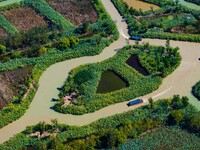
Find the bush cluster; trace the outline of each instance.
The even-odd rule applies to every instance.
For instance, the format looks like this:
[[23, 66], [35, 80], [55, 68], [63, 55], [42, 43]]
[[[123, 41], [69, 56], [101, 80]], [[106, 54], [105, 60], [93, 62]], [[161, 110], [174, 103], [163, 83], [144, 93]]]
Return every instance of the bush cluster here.
[[200, 100], [200, 81], [198, 82], [193, 86], [192, 91], [193, 95]]

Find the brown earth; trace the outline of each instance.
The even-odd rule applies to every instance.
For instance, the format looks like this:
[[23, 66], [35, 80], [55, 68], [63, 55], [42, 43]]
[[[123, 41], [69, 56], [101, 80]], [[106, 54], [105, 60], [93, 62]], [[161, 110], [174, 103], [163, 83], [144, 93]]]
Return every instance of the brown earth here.
[[0, 37], [4, 37], [6, 34], [6, 33], [1, 27], [0, 29]]
[[41, 15], [35, 12], [32, 8], [28, 7], [18, 7], [13, 9], [4, 11], [3, 14], [18, 30], [22, 31], [26, 31], [34, 27], [43, 26], [47, 26], [47, 22], [45, 22], [44, 17]]
[[13, 97], [18, 95], [21, 90], [22, 90], [23, 86], [25, 86], [25, 81], [29, 78], [33, 67], [31, 66], [23, 68], [22, 68], [10, 71], [8, 71], [0, 73], [0, 108], [4, 107], [5, 106], [11, 101]]
[[92, 4], [90, 0], [47, 0], [48, 4], [57, 11], [61, 14], [68, 20], [73, 24], [77, 26], [81, 25], [85, 19], [93, 23], [94, 21], [95, 23], [98, 19], [98, 15]]

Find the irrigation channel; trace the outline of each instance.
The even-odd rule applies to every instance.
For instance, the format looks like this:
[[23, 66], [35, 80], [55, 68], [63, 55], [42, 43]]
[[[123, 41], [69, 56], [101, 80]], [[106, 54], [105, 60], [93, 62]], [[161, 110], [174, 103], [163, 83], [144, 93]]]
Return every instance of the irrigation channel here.
[[[102, 61], [117, 54], [115, 50], [127, 45], [126, 38], [128, 35], [127, 26], [125, 22], [121, 22], [122, 18], [119, 14], [116, 9], [110, 1], [111, 0], [102, 0], [102, 2], [108, 12], [116, 23], [117, 27], [120, 32], [120, 38], [116, 41], [112, 43], [109, 47], [105, 48], [101, 54], [95, 56], [85, 57], [78, 58], [57, 63], [49, 67], [42, 75], [39, 82], [39, 87], [33, 100], [29, 108], [25, 114], [18, 120], [0, 129], [0, 143], [4, 142], [14, 135], [24, 130], [27, 126], [35, 124], [41, 121], [50, 122], [51, 119], [57, 118], [59, 122], [71, 125], [79, 125], [79, 126], [88, 124], [101, 118], [124, 112], [139, 107], [148, 103], [147, 100], [149, 97], [153, 97], [155, 99], [168, 98], [176, 94], [184, 95], [189, 97], [191, 102], [198, 108], [200, 109], [200, 103], [191, 94], [191, 88], [196, 82], [200, 80], [200, 62], [198, 59], [200, 56], [200, 43], [183, 42], [175, 41], [171, 41], [171, 46], [179, 46], [182, 59], [180, 66], [170, 75], [164, 79], [159, 89], [149, 94], [142, 97], [140, 97], [146, 101], [143, 104], [131, 107], [127, 107], [127, 102], [118, 103], [104, 108], [100, 110], [93, 113], [78, 116], [74, 115], [66, 114], [61, 114], [54, 111], [49, 108], [54, 104], [51, 100], [53, 98], [57, 98], [58, 92], [57, 88], [62, 86], [64, 82], [67, 77], [70, 70], [80, 65], [88, 63], [93, 63]], [[165, 40], [151, 39], [144, 39], [143, 42], [148, 42], [155, 45], [165, 45]], [[130, 41], [130, 43], [134, 43], [134, 41]]]

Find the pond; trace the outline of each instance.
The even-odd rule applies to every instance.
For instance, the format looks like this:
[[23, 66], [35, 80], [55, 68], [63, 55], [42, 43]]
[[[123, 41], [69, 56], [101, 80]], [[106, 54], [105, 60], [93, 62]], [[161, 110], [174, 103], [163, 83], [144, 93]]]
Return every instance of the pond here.
[[145, 76], [148, 76], [149, 74], [149, 72], [145, 69], [147, 68], [145, 68], [140, 64], [139, 60], [138, 55], [132, 55], [126, 62], [127, 64], [136, 70], [140, 73]]
[[106, 93], [118, 90], [124, 88], [128, 86], [128, 84], [124, 79], [114, 72], [112, 71], [107, 71], [105, 72], [101, 75], [101, 79], [98, 86], [97, 91], [97, 93]]
[[161, 8], [160, 7], [156, 5], [141, 1], [142, 0], [124, 0], [124, 2], [126, 2], [129, 6], [134, 8], [138, 10], [141, 9], [144, 11], [151, 10], [151, 8], [152, 6], [154, 10]]

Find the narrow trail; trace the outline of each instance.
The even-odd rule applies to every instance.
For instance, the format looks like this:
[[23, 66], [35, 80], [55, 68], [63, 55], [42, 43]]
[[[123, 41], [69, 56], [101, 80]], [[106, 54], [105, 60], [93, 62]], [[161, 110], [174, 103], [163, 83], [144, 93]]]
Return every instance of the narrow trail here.
[[[109, 116], [127, 111], [141, 106], [147, 104], [147, 100], [150, 96], [156, 99], [163, 98], [167, 98], [172, 96], [175, 94], [185, 95], [191, 97], [191, 102], [200, 108], [200, 102], [190, 95], [191, 88], [200, 78], [200, 61], [197, 60], [200, 56], [200, 44], [198, 43], [171, 41], [171, 46], [176, 47], [176, 46], [180, 47], [180, 52], [182, 57], [182, 61], [180, 66], [170, 75], [164, 79], [162, 84], [159, 89], [147, 95], [140, 97], [146, 100], [143, 104], [132, 107], [127, 107], [127, 102], [118, 103], [113, 105], [111, 105], [93, 113], [78, 116], [69, 114], [61, 114], [54, 111], [49, 108], [54, 105], [54, 102], [50, 102], [52, 98], [57, 98], [58, 92], [57, 87], [61, 87], [66, 79], [70, 70], [78, 66], [88, 63], [93, 63], [102, 61], [111, 57], [115, 55], [116, 53], [115, 49], [121, 48], [126, 45], [126, 38], [130, 36], [128, 36], [127, 26], [125, 22], [121, 22], [122, 18], [119, 14], [116, 9], [110, 1], [111, 0], [101, 0], [104, 6], [113, 19], [116, 23], [117, 27], [120, 32], [120, 37], [117, 41], [113, 42], [110, 46], [105, 48], [101, 54], [95, 56], [83, 57], [65, 61], [58, 63], [51, 66], [45, 71], [43, 73], [39, 81], [39, 87], [33, 100], [29, 108], [25, 114], [18, 120], [0, 129], [0, 143], [4, 142], [14, 135], [24, 130], [27, 126], [35, 124], [41, 121], [50, 122], [51, 119], [57, 118], [59, 122], [71, 125], [85, 125], [102, 118]], [[155, 45], [165, 45], [165, 40], [151, 39], [144, 39], [143, 42], [148, 42]], [[134, 41], [130, 41], [130, 43], [134, 43]]]

